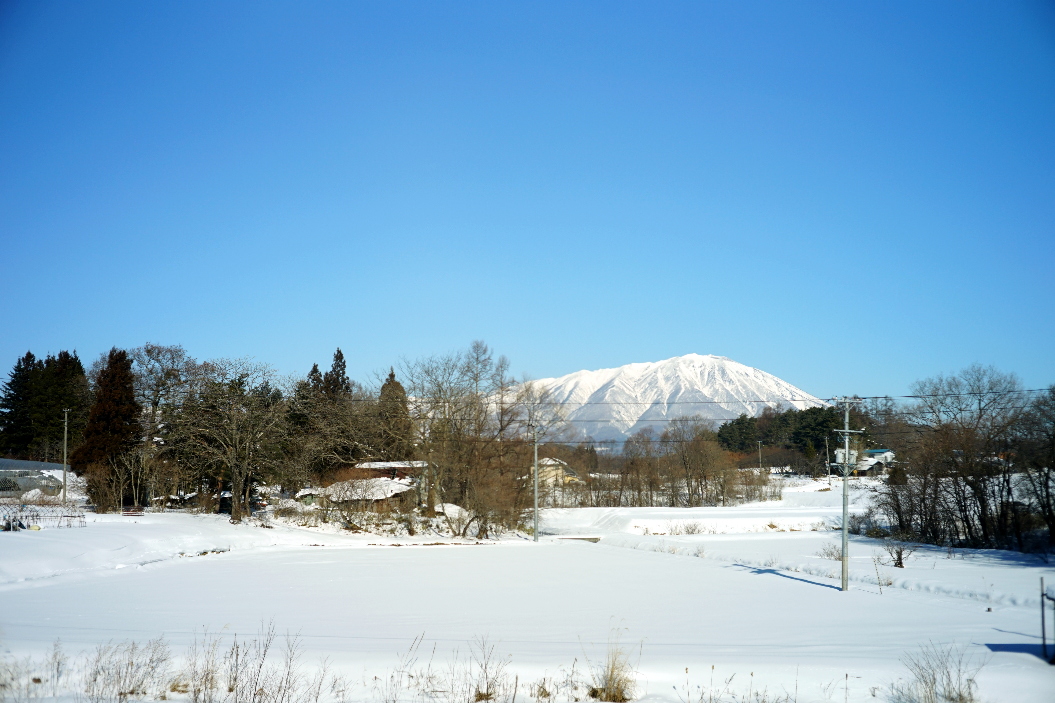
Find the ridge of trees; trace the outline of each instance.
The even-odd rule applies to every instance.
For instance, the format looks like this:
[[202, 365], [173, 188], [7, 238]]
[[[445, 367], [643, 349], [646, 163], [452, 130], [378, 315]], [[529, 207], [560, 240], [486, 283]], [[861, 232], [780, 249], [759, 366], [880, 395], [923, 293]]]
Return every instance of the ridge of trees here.
[[717, 437], [722, 446], [729, 451], [745, 453], [757, 451], [757, 441], [770, 448], [776, 447], [801, 453], [804, 460], [812, 463], [819, 454], [823, 454], [834, 429], [842, 426], [842, 415], [835, 407], [813, 407], [801, 410], [792, 408], [782, 410], [766, 407], [758, 417], [742, 414], [734, 420], [725, 423], [718, 429]]

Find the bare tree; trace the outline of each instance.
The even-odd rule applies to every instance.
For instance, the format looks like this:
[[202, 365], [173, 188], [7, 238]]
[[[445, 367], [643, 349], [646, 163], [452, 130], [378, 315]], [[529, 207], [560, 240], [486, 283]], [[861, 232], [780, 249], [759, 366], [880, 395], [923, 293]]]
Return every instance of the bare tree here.
[[729, 497], [730, 491], [737, 477], [736, 466], [730, 453], [724, 450], [718, 442], [713, 423], [698, 416], [672, 419], [660, 439], [665, 444], [673, 506], [673, 496], [680, 493], [679, 485], [684, 487], [684, 504], [690, 507], [702, 505], [724, 505]]
[[216, 480], [217, 490], [221, 490], [223, 481], [228, 481], [232, 495], [232, 521], [239, 521], [247, 510], [253, 484], [273, 470], [281, 457], [282, 430], [286, 415], [282, 393], [274, 384], [274, 375], [268, 367], [244, 359], [236, 360], [223, 359], [211, 363], [209, 376], [184, 403], [177, 430], [183, 449], [190, 460], [196, 462], [200, 471]]
[[1015, 464], [1015, 449], [1028, 409], [1027, 399], [1016, 376], [976, 364], [953, 376], [939, 376], [916, 383], [912, 389], [917, 401], [905, 411], [909, 428], [902, 446], [900, 466], [893, 471], [879, 495], [879, 506], [891, 521], [893, 529], [932, 543], [963, 543], [973, 546], [1019, 547], [1023, 545], [1023, 506], [1016, 494], [1019, 468]]
[[405, 379], [419, 456], [427, 461], [428, 468], [420, 477], [427, 506], [431, 508], [442, 501], [457, 504], [473, 513], [462, 532], [475, 528], [480, 536], [487, 536], [494, 527], [510, 527], [519, 524], [526, 497], [524, 467], [528, 465], [526, 434], [527, 422], [526, 391], [509, 376], [509, 361], [504, 357], [495, 358], [487, 344], [476, 341], [465, 351], [401, 363], [401, 376]]
[[163, 421], [163, 414], [166, 409], [179, 407], [189, 394], [194, 383], [205, 377], [208, 366], [197, 362], [180, 345], [168, 346], [148, 343], [129, 352], [134, 362], [135, 388], [137, 399], [143, 409], [145, 429], [148, 437], [158, 434]]
[[1024, 487], [1032, 506], [1048, 528], [1048, 547], [1055, 547], [1055, 385], [1034, 400], [1025, 419], [1017, 457], [1023, 469]]

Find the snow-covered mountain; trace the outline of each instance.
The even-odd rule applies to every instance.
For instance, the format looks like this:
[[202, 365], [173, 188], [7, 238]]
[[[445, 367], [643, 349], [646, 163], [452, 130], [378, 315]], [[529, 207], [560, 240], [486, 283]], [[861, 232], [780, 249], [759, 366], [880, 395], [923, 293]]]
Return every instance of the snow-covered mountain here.
[[638, 430], [651, 425], [659, 432], [671, 418], [694, 415], [719, 421], [735, 418], [741, 414], [759, 415], [765, 407], [794, 407], [800, 409], [826, 405], [823, 401], [770, 374], [721, 356], [691, 354], [658, 362], [629, 364], [618, 368], [576, 372], [562, 377], [537, 380], [538, 385], [549, 390], [553, 400], [563, 404], [564, 413], [577, 434], [599, 440], [623, 440]]

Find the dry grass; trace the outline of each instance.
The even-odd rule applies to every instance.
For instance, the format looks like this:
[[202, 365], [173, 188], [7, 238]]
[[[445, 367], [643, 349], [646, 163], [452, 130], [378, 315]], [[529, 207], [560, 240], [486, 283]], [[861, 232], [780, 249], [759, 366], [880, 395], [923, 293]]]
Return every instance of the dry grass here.
[[[514, 703], [577, 703], [591, 699], [611, 703], [627, 703], [634, 699], [638, 673], [628, 650], [620, 644], [617, 631], [609, 640], [603, 661], [594, 666], [587, 657], [585, 673], [576, 661], [521, 687], [518, 677], [509, 672], [511, 661], [483, 637], [469, 643], [467, 657], [456, 652], [438, 668], [433, 665], [434, 652], [422, 663], [417, 656], [423, 638], [417, 638], [392, 671], [380, 676], [365, 676], [359, 683], [331, 674], [325, 662], [313, 667], [302, 666], [300, 644], [296, 636], [277, 637], [269, 624], [253, 639], [224, 638], [202, 634], [181, 658], [173, 657], [161, 637], [142, 644], [127, 642], [102, 644], [73, 661], [64, 654], [58, 642], [42, 660], [0, 658], [0, 703], [42, 703], [47, 700], [79, 700], [88, 703], [129, 703], [141, 700], [176, 700], [189, 703], [339, 703], [372, 701], [376, 703]], [[978, 703], [976, 677], [984, 662], [975, 662], [960, 648], [928, 645], [902, 660], [912, 678], [889, 685], [889, 703]], [[717, 677], [713, 666], [708, 680], [694, 686], [685, 668], [685, 685], [674, 688], [682, 703], [789, 703], [800, 700], [798, 676], [773, 693], [756, 682], [754, 674]], [[842, 677], [821, 689], [825, 700], [830, 700], [844, 684]]]
[[159, 698], [166, 692], [171, 657], [167, 644], [160, 637], [141, 645], [133, 641], [100, 645], [89, 655], [84, 676], [84, 695], [90, 703], [114, 703], [133, 698]]
[[902, 661], [914, 678], [908, 682], [898, 682], [891, 685], [889, 696], [890, 703], [976, 703], [976, 676], [985, 663], [966, 656], [963, 648], [941, 646], [931, 643], [921, 647], [919, 652], [905, 657]]
[[[686, 679], [683, 687], [673, 687], [681, 703], [798, 703], [798, 685], [797, 676], [793, 689], [794, 693], [790, 693], [785, 689], [783, 694], [770, 694], [768, 688], [756, 689], [753, 671], [749, 674], [745, 690], [735, 691], [733, 683], [736, 678], [735, 673], [715, 684], [716, 667], [712, 665], [709, 674], [709, 681], [706, 686], [698, 685], [693, 686], [689, 676], [689, 668], [685, 669]], [[826, 696], [827, 701], [831, 698]]]
[[284, 648], [274, 656], [274, 629], [268, 625], [255, 640], [241, 641], [236, 638], [224, 649], [218, 637], [205, 635], [197, 640], [177, 667], [165, 641], [160, 637], [142, 644], [133, 641], [111, 642], [95, 647], [73, 666], [58, 642], [42, 661], [0, 659], [0, 703], [27, 703], [46, 697], [53, 699], [69, 697], [89, 703], [126, 703], [133, 700], [165, 700], [175, 697], [185, 697], [196, 703], [317, 703], [324, 689], [336, 691], [341, 680], [330, 676], [325, 662], [308, 674], [301, 668], [299, 643], [296, 637], [286, 637]]
[[610, 703], [625, 703], [633, 699], [636, 686], [636, 671], [631, 661], [629, 652], [620, 644], [619, 634], [617, 630], [609, 639], [604, 662], [596, 666], [590, 665], [593, 686], [588, 691], [589, 698]]
[[669, 521], [667, 524], [667, 533], [672, 536], [681, 535], [689, 535], [704, 534], [708, 532], [707, 526], [703, 523], [698, 521], [690, 521], [686, 522], [678, 521]]

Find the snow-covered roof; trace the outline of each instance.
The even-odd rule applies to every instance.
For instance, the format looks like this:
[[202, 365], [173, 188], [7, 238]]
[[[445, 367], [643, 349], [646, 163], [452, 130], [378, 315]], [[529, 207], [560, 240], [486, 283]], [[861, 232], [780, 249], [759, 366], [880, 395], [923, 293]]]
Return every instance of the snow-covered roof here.
[[354, 479], [333, 484], [327, 488], [327, 496], [334, 501], [363, 500], [383, 500], [405, 492], [412, 488], [412, 483], [407, 479], [374, 478], [370, 479]]
[[367, 469], [400, 469], [423, 468], [427, 466], [427, 461], [381, 461], [379, 462], [362, 462], [356, 465], [358, 468]]
[[310, 487], [298, 491], [295, 497], [299, 498], [310, 495], [317, 496], [325, 496], [334, 502], [369, 500], [373, 501], [387, 499], [410, 490], [413, 486], [413, 482], [409, 479], [372, 478], [370, 479], [354, 479], [335, 483], [325, 488]]
[[56, 470], [62, 471], [63, 465], [59, 463], [54, 463], [0, 458], [0, 470], [9, 470], [13, 471], [24, 470], [33, 471]]

